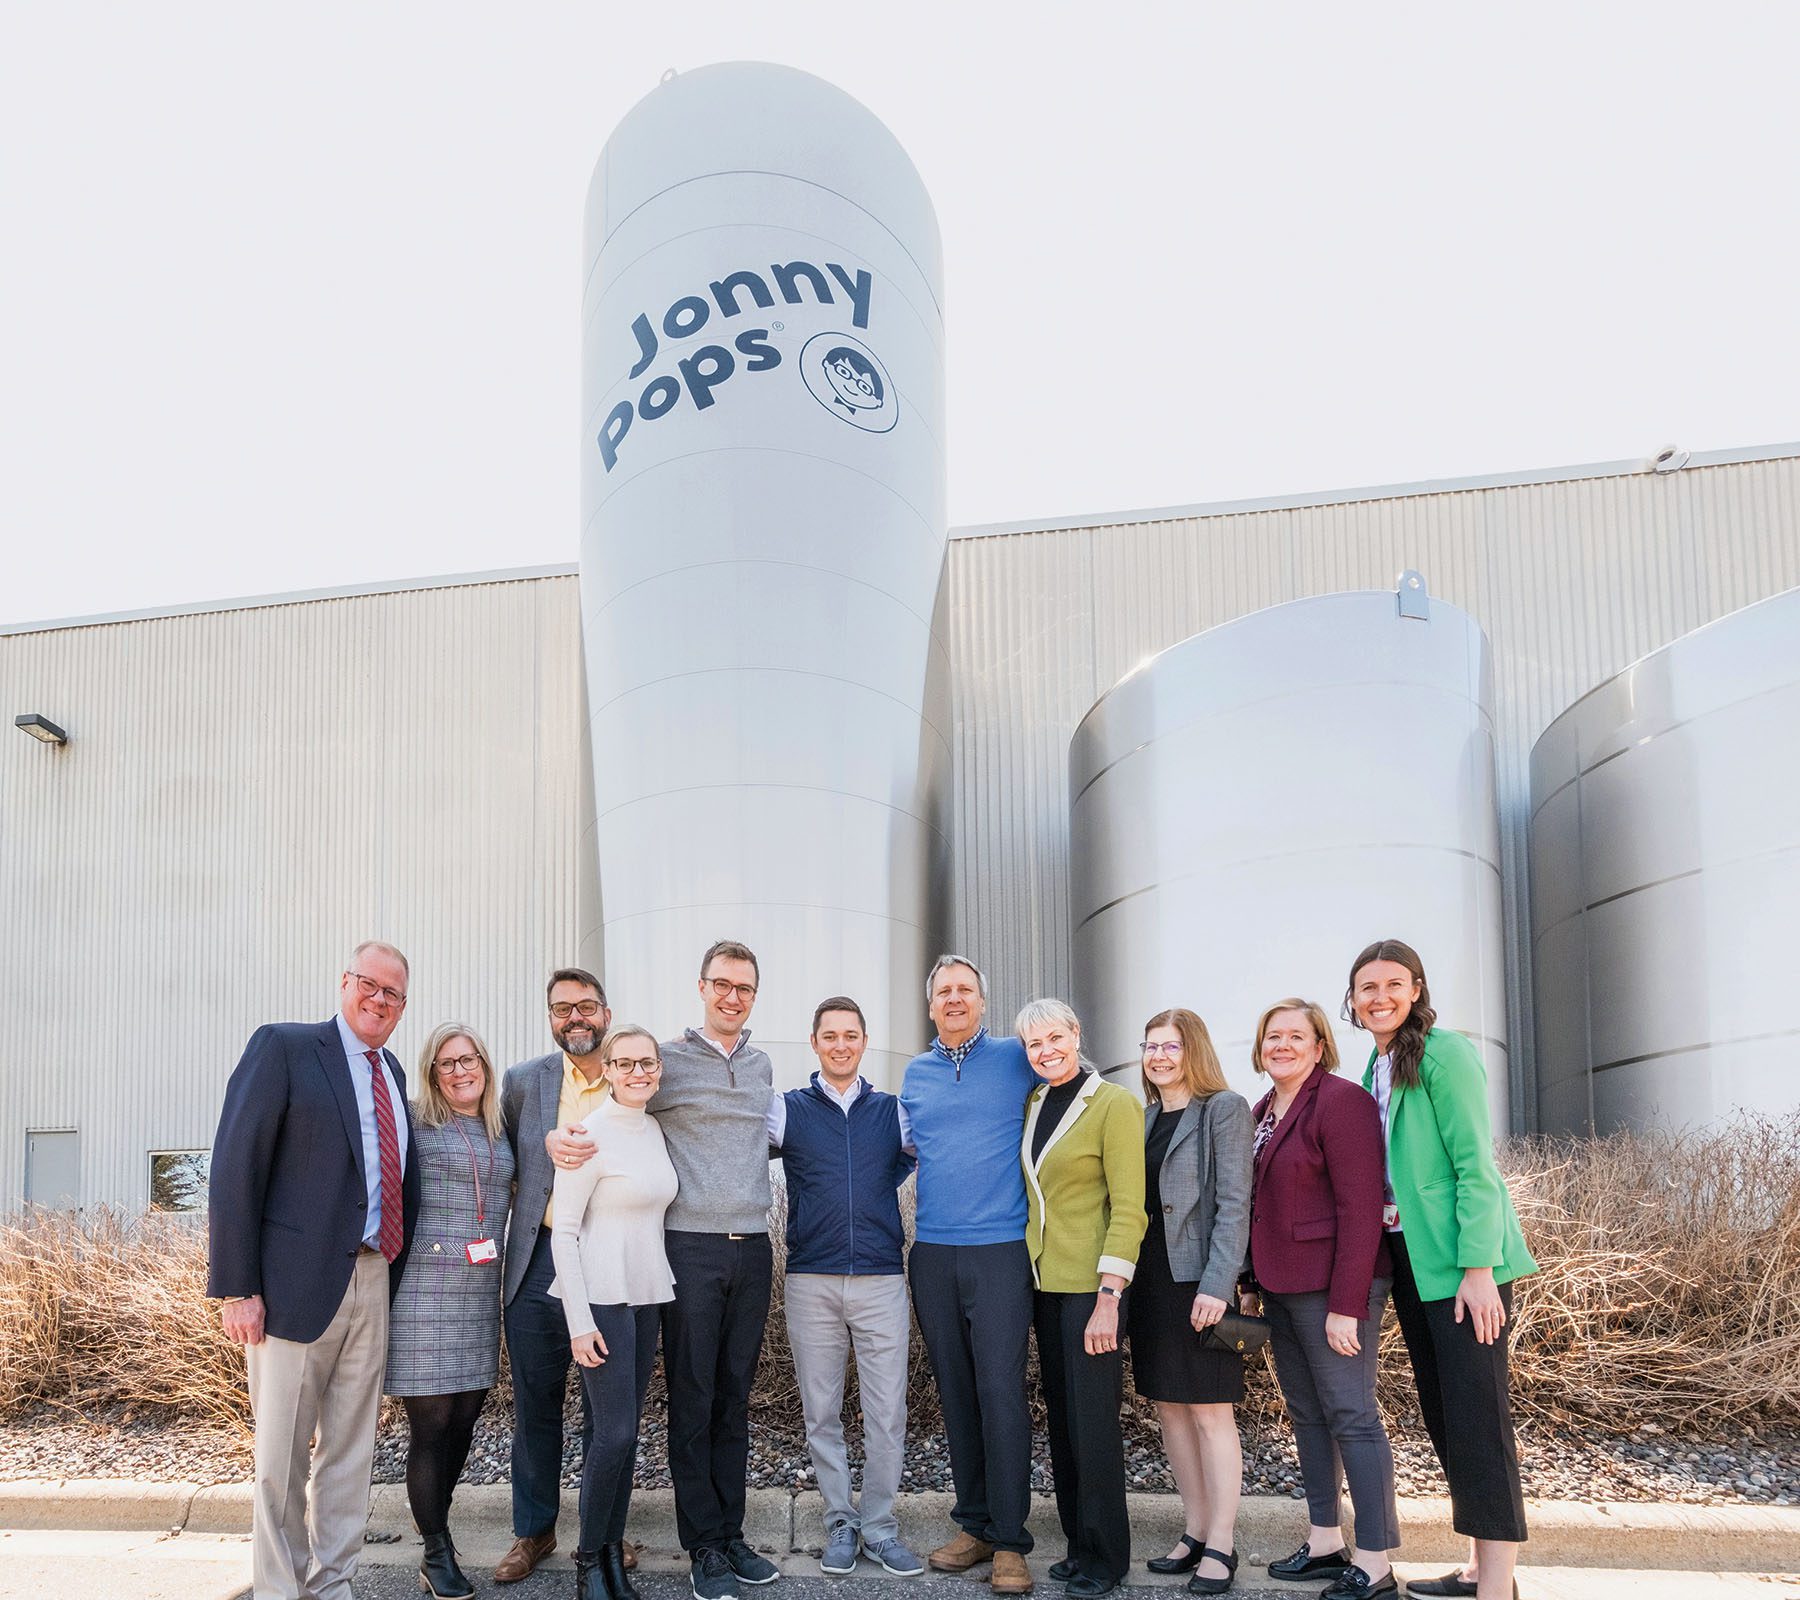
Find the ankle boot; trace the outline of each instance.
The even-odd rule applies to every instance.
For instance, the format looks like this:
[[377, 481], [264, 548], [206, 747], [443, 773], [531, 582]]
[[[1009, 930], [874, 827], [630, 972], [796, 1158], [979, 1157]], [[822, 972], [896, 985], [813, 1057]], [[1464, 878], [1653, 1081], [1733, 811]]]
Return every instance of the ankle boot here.
[[576, 1600], [610, 1600], [609, 1592], [605, 1579], [601, 1550], [576, 1550], [572, 1552], [576, 1570]]
[[640, 1595], [633, 1584], [624, 1567], [624, 1547], [622, 1542], [612, 1542], [601, 1545], [600, 1556], [610, 1600], [641, 1600]]
[[460, 1568], [454, 1546], [447, 1528], [444, 1532], [423, 1535], [424, 1551], [419, 1573], [419, 1588], [438, 1600], [471, 1600], [475, 1592], [474, 1587]]

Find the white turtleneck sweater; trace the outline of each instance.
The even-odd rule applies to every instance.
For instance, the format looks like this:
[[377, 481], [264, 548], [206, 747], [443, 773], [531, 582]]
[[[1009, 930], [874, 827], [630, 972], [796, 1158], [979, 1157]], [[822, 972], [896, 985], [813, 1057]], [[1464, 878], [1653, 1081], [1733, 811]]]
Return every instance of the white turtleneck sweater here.
[[640, 1109], [623, 1106], [609, 1096], [581, 1124], [596, 1141], [596, 1155], [574, 1170], [558, 1169], [554, 1177], [552, 1247], [556, 1276], [550, 1292], [560, 1296], [571, 1337], [595, 1331], [590, 1305], [653, 1306], [673, 1299], [673, 1280], [664, 1248], [664, 1215], [677, 1193], [677, 1180], [658, 1122]]

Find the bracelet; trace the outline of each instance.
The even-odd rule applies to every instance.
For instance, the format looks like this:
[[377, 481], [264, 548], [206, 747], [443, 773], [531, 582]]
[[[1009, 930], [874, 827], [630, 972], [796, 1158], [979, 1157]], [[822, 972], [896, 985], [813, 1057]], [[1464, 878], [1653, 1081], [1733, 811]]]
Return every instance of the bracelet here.
[[1107, 1285], [1100, 1285], [1098, 1291], [1099, 1294], [1108, 1295], [1116, 1299], [1122, 1299], [1122, 1294], [1120, 1290]]

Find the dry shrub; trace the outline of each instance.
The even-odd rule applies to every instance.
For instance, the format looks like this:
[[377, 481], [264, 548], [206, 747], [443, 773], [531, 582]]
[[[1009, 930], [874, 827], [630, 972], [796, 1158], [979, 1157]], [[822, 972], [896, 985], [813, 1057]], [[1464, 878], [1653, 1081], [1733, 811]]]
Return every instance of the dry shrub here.
[[86, 1212], [30, 1212], [0, 1224], [0, 1417], [45, 1404], [77, 1411], [116, 1407], [248, 1427], [249, 1415], [242, 1352], [221, 1333], [216, 1309], [205, 1299], [206, 1253], [204, 1234], [189, 1220], [152, 1214], [130, 1220], [108, 1207]]
[[1538, 1138], [1515, 1141], [1502, 1153], [1508, 1182], [1540, 1272], [1518, 1285], [1514, 1307], [1513, 1390], [1520, 1409], [1560, 1421], [1578, 1415], [1620, 1426], [1651, 1420], [1667, 1425], [1800, 1419], [1800, 1112], [1777, 1119], [1743, 1117], [1705, 1134], [1617, 1134], [1598, 1139]]
[[[1541, 1272], [1516, 1286], [1512, 1388], [1518, 1408], [1553, 1422], [1590, 1418], [1608, 1431], [1652, 1417], [1665, 1425], [1800, 1421], [1800, 1113], [1776, 1120], [1742, 1119], [1709, 1134], [1526, 1139], [1502, 1148], [1501, 1162]], [[242, 1355], [219, 1333], [217, 1311], [205, 1298], [205, 1238], [191, 1221], [154, 1216], [131, 1220], [105, 1209], [88, 1214], [31, 1213], [0, 1225], [0, 1418], [45, 1405], [84, 1410], [106, 1407], [248, 1425]], [[780, 1300], [785, 1197], [778, 1182], [770, 1221], [776, 1249], [775, 1294], [753, 1403], [760, 1422], [797, 1429], [800, 1409]], [[1417, 1410], [1410, 1372], [1391, 1314], [1382, 1347], [1381, 1396], [1390, 1417]], [[940, 1414], [922, 1343], [914, 1331], [910, 1396], [915, 1429], [932, 1429]], [[1252, 1367], [1244, 1410], [1252, 1417], [1276, 1418], [1281, 1400], [1265, 1362]], [[913, 1186], [901, 1191], [908, 1237], [913, 1225]]]

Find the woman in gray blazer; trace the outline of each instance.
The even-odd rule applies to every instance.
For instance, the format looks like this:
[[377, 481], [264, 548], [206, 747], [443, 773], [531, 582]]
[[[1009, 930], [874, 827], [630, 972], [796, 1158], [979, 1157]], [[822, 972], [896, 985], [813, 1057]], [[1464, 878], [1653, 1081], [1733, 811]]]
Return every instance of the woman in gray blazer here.
[[1204, 1333], [1228, 1310], [1245, 1257], [1249, 1230], [1252, 1129], [1246, 1100], [1228, 1089], [1205, 1023], [1189, 1009], [1158, 1012], [1145, 1026], [1142, 1058], [1145, 1083], [1146, 1200], [1149, 1222], [1133, 1287], [1128, 1321], [1135, 1389], [1156, 1404], [1167, 1453], [1184, 1508], [1186, 1530], [1174, 1552], [1147, 1562], [1153, 1572], [1193, 1574], [1187, 1587], [1195, 1593], [1218, 1594], [1230, 1589], [1237, 1563], [1233, 1540], [1242, 1474], [1242, 1453], [1233, 1408], [1245, 1392], [1242, 1357], [1205, 1346]]
[[421, 1201], [406, 1269], [391, 1308], [384, 1389], [403, 1399], [410, 1426], [406, 1478], [410, 1508], [425, 1545], [419, 1585], [438, 1600], [468, 1600], [475, 1588], [460, 1568], [447, 1524], [452, 1494], [465, 1463], [477, 1418], [497, 1376], [500, 1326], [500, 1243], [505, 1239], [515, 1162], [501, 1120], [495, 1076], [487, 1046], [466, 1023], [446, 1023], [434, 1029], [421, 1053], [413, 1126], [421, 1179]]

